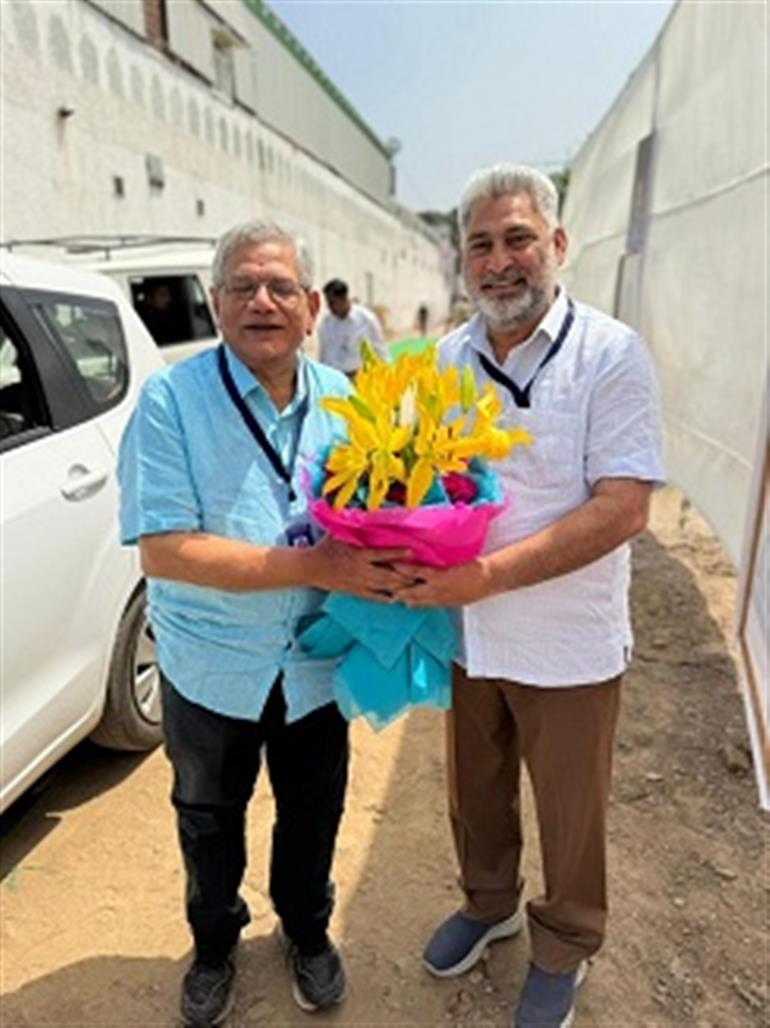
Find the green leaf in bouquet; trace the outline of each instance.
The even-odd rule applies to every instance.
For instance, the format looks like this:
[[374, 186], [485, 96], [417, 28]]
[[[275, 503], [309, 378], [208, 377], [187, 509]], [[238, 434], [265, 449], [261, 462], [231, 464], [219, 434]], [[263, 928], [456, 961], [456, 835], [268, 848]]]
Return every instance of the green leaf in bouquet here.
[[460, 400], [463, 411], [466, 412], [471, 408], [476, 398], [476, 387], [474, 375], [469, 365], [465, 365], [462, 375], [460, 386]]
[[379, 358], [371, 343], [367, 339], [363, 339], [360, 345], [360, 351], [364, 368], [368, 368], [372, 365], [379, 362]]
[[360, 416], [372, 423], [375, 423], [375, 416], [370, 407], [359, 397], [352, 393], [348, 398], [349, 403]]

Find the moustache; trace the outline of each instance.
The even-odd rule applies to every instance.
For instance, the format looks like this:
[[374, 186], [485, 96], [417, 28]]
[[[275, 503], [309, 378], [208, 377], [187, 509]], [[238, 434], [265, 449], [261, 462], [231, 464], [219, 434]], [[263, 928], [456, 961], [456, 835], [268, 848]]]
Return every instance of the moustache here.
[[508, 272], [500, 275], [490, 274], [485, 275], [481, 280], [480, 284], [482, 288], [488, 286], [510, 286], [528, 282], [527, 276], [520, 272]]

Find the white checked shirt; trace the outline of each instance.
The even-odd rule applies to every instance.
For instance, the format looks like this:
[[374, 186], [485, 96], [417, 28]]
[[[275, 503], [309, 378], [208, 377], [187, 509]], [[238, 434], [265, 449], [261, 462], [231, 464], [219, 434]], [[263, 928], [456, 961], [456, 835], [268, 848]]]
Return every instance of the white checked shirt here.
[[[492, 523], [484, 551], [493, 552], [540, 530], [586, 502], [595, 483], [602, 478], [629, 478], [660, 483], [664, 475], [660, 453], [658, 391], [652, 363], [644, 342], [632, 329], [588, 306], [575, 303], [575, 320], [559, 352], [537, 375], [531, 390], [531, 408], [517, 408], [508, 390], [493, 382], [505, 406], [501, 424], [526, 428], [534, 438], [531, 446], [514, 448], [506, 459], [495, 462], [510, 506]], [[632, 639], [628, 608], [631, 551], [627, 544], [570, 574], [488, 598], [462, 609], [462, 661], [471, 677], [492, 677], [546, 687], [600, 682], [622, 673], [630, 658]], [[567, 312], [567, 299], [563, 288], [531, 337], [513, 349], [501, 369], [521, 387], [525, 386], [561, 327]], [[482, 318], [477, 314], [439, 343], [440, 366], [469, 364], [479, 385], [490, 380], [479, 360], [479, 352], [495, 360]]]

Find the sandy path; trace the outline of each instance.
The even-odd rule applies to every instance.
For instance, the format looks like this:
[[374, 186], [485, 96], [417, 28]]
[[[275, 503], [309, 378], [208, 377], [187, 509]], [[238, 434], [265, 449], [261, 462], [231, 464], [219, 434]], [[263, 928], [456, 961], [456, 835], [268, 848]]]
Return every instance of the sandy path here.
[[[757, 1026], [767, 1024], [765, 822], [757, 808], [729, 639], [735, 583], [731, 569], [703, 522], [685, 508], [675, 490], [657, 495], [652, 528], [635, 546], [637, 657], [626, 682], [611, 823], [611, 883], [613, 907], [610, 937], [584, 990], [576, 1026], [652, 1025]], [[188, 939], [181, 913], [182, 878], [167, 797], [170, 776], [162, 753], [138, 760], [81, 747], [62, 763], [45, 788], [10, 812], [2, 822], [2, 1025], [175, 1025], [178, 982], [188, 958]], [[479, 970], [455, 982], [434, 982], [419, 968], [419, 951], [433, 924], [455, 905], [454, 869], [444, 809], [441, 716], [424, 710], [378, 734], [356, 724], [351, 787], [335, 870], [339, 896], [333, 930], [345, 951], [351, 987], [344, 1007], [315, 1019], [347, 1025], [509, 1024], [508, 1014], [527, 964], [526, 937], [496, 946]], [[245, 893], [254, 916], [241, 949], [237, 1005], [229, 1025], [305, 1025], [309, 1020], [293, 1007], [273, 932], [274, 920], [264, 890], [271, 799], [263, 783], [250, 812], [251, 861]], [[537, 848], [532, 831], [525, 861], [530, 892], [539, 880]]]

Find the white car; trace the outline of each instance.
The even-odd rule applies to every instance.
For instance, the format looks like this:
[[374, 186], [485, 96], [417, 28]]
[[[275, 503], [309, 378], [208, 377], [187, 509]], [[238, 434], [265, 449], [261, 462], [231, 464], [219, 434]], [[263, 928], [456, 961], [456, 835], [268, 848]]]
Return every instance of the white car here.
[[136, 553], [118, 543], [116, 457], [119, 440], [145, 377], [164, 364], [156, 346], [117, 284], [99, 275], [0, 252], [0, 560], [2, 564], [0, 716], [0, 812], [79, 740], [89, 735], [104, 746], [145, 751], [161, 741], [158, 671], [145, 613], [144, 587]]
[[173, 363], [216, 344], [218, 335], [209, 297], [213, 244], [172, 244], [158, 240], [154, 245], [110, 250], [108, 258], [100, 260], [87, 259], [90, 269], [107, 275], [119, 285], [149, 330], [167, 363]]
[[14, 251], [55, 260], [106, 275], [117, 283], [150, 332], [167, 363], [173, 363], [216, 344], [218, 335], [209, 295], [215, 241], [202, 238], [185, 238], [142, 236], [78, 235], [40, 240], [18, 240], [4, 245]]

